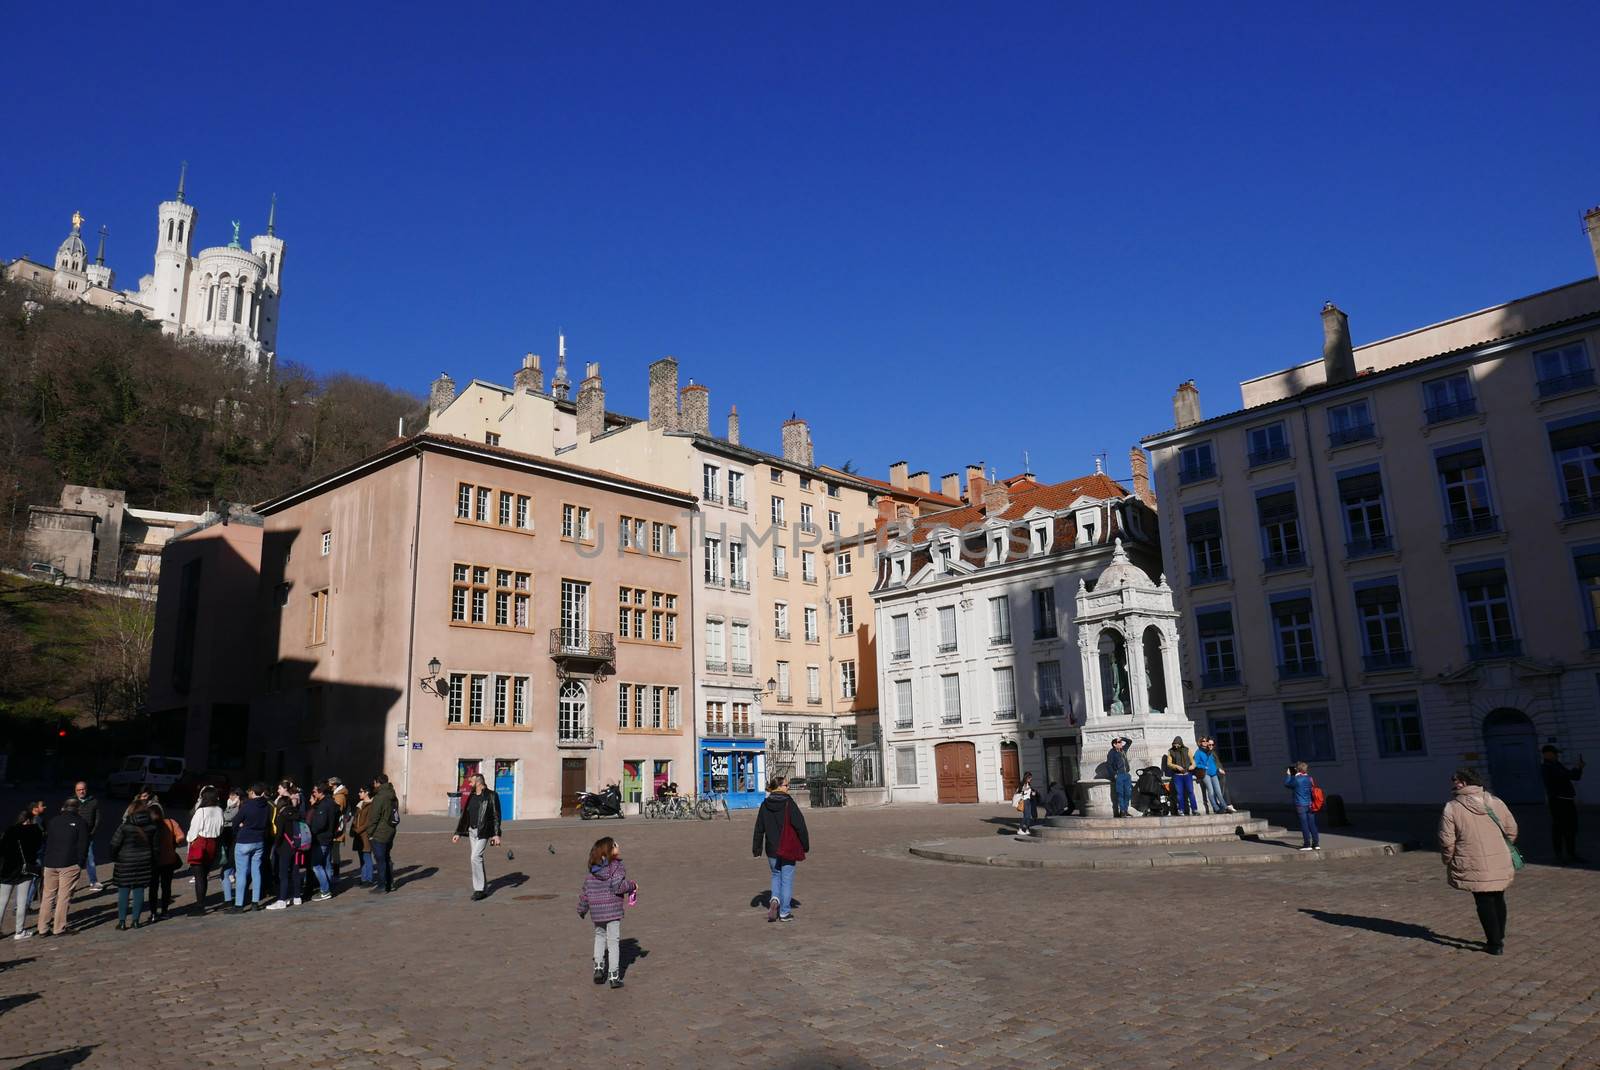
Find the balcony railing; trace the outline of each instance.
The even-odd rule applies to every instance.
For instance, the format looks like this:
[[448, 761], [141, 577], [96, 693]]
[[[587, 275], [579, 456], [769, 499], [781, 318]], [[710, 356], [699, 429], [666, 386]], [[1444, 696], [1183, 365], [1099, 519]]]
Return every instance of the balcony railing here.
[[1057, 628], [1053, 624], [1043, 627], [1036, 627], [1033, 633], [1034, 639], [1039, 641], [1059, 638], [1059, 633]]
[[1303, 679], [1322, 675], [1320, 659], [1311, 658], [1282, 662], [1278, 667], [1278, 673], [1280, 680]]
[[1522, 650], [1522, 640], [1515, 638], [1503, 638], [1470, 643], [1468, 649], [1469, 658], [1474, 661], [1481, 661], [1521, 656]]
[[735, 591], [749, 591], [751, 586], [747, 578], [734, 578], [729, 581], [728, 587]]
[[993, 716], [993, 720], [998, 721], [1013, 721], [1017, 719], [1017, 709], [1013, 706], [1011, 707], [1003, 707], [995, 709]]
[[1446, 540], [1456, 540], [1494, 533], [1499, 531], [1498, 515], [1491, 513], [1478, 513], [1452, 519], [1444, 526]]
[[906, 731], [913, 728], [913, 719], [901, 719], [897, 718], [894, 722], [893, 726], [896, 731]]
[[1195, 586], [1226, 581], [1229, 577], [1226, 565], [1219, 565], [1210, 567], [1192, 569], [1189, 574], [1191, 586]]
[[908, 647], [905, 649], [898, 649], [891, 652], [891, 660], [896, 661], [906, 660], [910, 658], [910, 651]]
[[1269, 572], [1305, 566], [1306, 559], [1303, 551], [1297, 550], [1267, 555], [1263, 558], [1264, 569]]
[[1365, 671], [1372, 672], [1408, 668], [1412, 665], [1412, 653], [1408, 650], [1389, 650], [1380, 652], [1363, 655], [1363, 667]]
[[710, 574], [705, 576], [704, 581], [707, 587], [720, 589], [724, 587], [725, 582], [724, 577], [720, 574]]
[[1287, 459], [1290, 455], [1290, 449], [1286, 443], [1269, 446], [1248, 452], [1248, 463], [1250, 467], [1257, 467]]
[[731, 666], [732, 673], [740, 675], [750, 675], [752, 671], [752, 665], [747, 662], [733, 662]]
[[1057, 718], [1065, 715], [1065, 709], [1063, 704], [1059, 702], [1041, 703], [1040, 710], [1040, 718]]
[[603, 662], [612, 661], [615, 657], [614, 633], [608, 632], [564, 629], [551, 629], [549, 641], [549, 653], [552, 658], [583, 659]]
[[1476, 398], [1465, 398], [1460, 400], [1439, 403], [1427, 407], [1425, 411], [1426, 420], [1430, 425], [1477, 414]]
[[715, 504], [721, 504], [724, 500], [720, 494], [716, 491], [705, 491], [702, 496], [702, 501], [706, 503]]
[[706, 662], [706, 671], [719, 673], [727, 671], [727, 662], [722, 660], [712, 660], [708, 659]]
[[819, 696], [808, 696], [806, 701], [808, 705], [816, 705], [820, 706], [822, 703], [822, 698]]
[[742, 497], [737, 497], [730, 495], [727, 503], [730, 508], [739, 509], [746, 509], [748, 504], [746, 499]]
[[1576, 371], [1538, 380], [1538, 392], [1542, 398], [1594, 386], [1595, 376], [1593, 369], [1581, 369]]
[[783, 529], [787, 528], [787, 521], [783, 518], [773, 518], [771, 522], [772, 526], [776, 528]]
[[593, 724], [587, 723], [563, 723], [558, 726], [557, 742], [558, 746], [592, 746], [595, 740]]
[[1181, 467], [1178, 474], [1180, 485], [1185, 485], [1213, 478], [1217, 475], [1217, 470], [1214, 463], [1203, 464]]
[[798, 526], [799, 531], [807, 533], [815, 533], [818, 529], [814, 523], [807, 521], [802, 521]]
[[775, 579], [787, 579], [789, 574], [788, 570], [785, 568], [774, 567], [772, 574]]
[[947, 726], [958, 725], [962, 724], [962, 714], [958, 711], [953, 713], [945, 713], [941, 715], [941, 724]]
[[991, 646], [1007, 646], [1012, 644], [1012, 636], [1008, 631], [1007, 633], [991, 636], [989, 642]]
[[1570, 497], [1562, 503], [1563, 518], [1572, 519], [1600, 514], [1600, 497], [1581, 497]]
[[754, 738], [756, 734], [754, 727], [749, 724], [724, 722], [708, 722], [704, 733], [709, 737], [732, 738]]
[[789, 629], [785, 628], [775, 630], [775, 638], [779, 640], [791, 640], [791, 633]]
[[1393, 549], [1393, 540], [1388, 534], [1381, 534], [1368, 537], [1352, 539], [1346, 542], [1347, 557], [1356, 558], [1388, 552]]
[[1328, 435], [1330, 447], [1337, 447], [1357, 442], [1371, 439], [1375, 437], [1375, 425], [1369, 422], [1364, 424], [1332, 430]]
[[776, 696], [776, 701], [780, 703], [787, 704], [792, 703], [792, 693], [788, 691], [779, 691]]
[[942, 642], [938, 644], [937, 652], [941, 654], [952, 653], [958, 649], [958, 644], [955, 642]]
[[1236, 669], [1214, 670], [1206, 671], [1201, 674], [1201, 688], [1216, 688], [1236, 686], [1240, 683], [1240, 672]]

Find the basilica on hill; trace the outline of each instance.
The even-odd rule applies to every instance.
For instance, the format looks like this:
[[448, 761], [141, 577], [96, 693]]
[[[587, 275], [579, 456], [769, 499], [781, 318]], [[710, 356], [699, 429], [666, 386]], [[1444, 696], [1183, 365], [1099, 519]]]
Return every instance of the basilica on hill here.
[[85, 303], [158, 321], [166, 334], [240, 347], [261, 367], [269, 367], [275, 356], [284, 243], [275, 233], [275, 200], [269, 212], [265, 233], [250, 238], [248, 250], [240, 243], [240, 222], [232, 221], [232, 241], [193, 252], [198, 211], [185, 198], [186, 165], [174, 198], [159, 204], [153, 273], [142, 276], [137, 290], [115, 290], [113, 270], [105, 264], [106, 227], [99, 229], [97, 253], [91, 261], [82, 235], [83, 215], [73, 212], [71, 231], [59, 247], [52, 267], [22, 256], [6, 265], [7, 278], [33, 285], [52, 299]]

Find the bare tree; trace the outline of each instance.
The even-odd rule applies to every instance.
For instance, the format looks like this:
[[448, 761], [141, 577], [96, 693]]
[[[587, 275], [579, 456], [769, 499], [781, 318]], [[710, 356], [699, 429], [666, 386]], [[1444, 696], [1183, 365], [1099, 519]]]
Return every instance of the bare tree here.
[[96, 663], [90, 683], [92, 689], [96, 677], [104, 676], [109, 682], [109, 696], [124, 713], [131, 715], [144, 713], [148, 693], [149, 675], [155, 619], [155, 596], [153, 591], [130, 587], [125, 596], [104, 598], [95, 611], [95, 626], [97, 633]]

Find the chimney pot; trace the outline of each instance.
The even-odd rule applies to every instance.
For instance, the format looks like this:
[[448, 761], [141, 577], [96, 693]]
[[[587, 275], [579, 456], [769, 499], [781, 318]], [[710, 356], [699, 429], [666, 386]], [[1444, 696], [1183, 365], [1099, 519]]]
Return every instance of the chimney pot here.
[[740, 445], [740, 426], [738, 410], [736, 406], [730, 406], [728, 418], [728, 426], [727, 441], [731, 444]]
[[902, 489], [908, 487], [908, 473], [909, 469], [908, 462], [902, 460], [892, 463], [889, 470], [891, 486]]
[[949, 498], [960, 498], [960, 476], [956, 473], [949, 473], [941, 476], [941, 489], [940, 493]]
[[1199, 392], [1192, 378], [1179, 385], [1174, 395], [1173, 406], [1175, 428], [1181, 429], [1199, 423], [1201, 419]]
[[1347, 315], [1331, 302], [1327, 302], [1321, 311], [1324, 333], [1323, 359], [1325, 382], [1332, 384], [1351, 380], [1357, 375], [1350, 337]]
[[926, 493], [930, 492], [931, 486], [928, 472], [925, 469], [912, 474], [909, 478], [909, 486], [913, 489]]
[[528, 353], [523, 358], [521, 367], [517, 370], [513, 377], [513, 389], [518, 392], [543, 393], [543, 381], [539, 354]]
[[680, 429], [696, 434], [709, 435], [709, 389], [692, 381], [680, 390]]
[[1134, 494], [1143, 503], [1153, 509], [1156, 508], [1156, 500], [1151, 487], [1148, 471], [1148, 461], [1144, 450], [1137, 446], [1130, 448], [1130, 457]]
[[675, 430], [678, 425], [678, 363], [673, 356], [665, 356], [651, 363], [648, 370], [648, 427], [653, 430]]
[[982, 502], [984, 484], [983, 467], [981, 463], [966, 465], [966, 494], [964, 499], [969, 506], [977, 506]]

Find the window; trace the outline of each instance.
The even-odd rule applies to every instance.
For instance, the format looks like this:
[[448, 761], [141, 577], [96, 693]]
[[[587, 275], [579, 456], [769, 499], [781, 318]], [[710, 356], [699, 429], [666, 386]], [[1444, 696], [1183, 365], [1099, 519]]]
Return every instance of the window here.
[[1359, 585], [1355, 592], [1356, 611], [1363, 644], [1363, 665], [1368, 672], [1410, 666], [1411, 658], [1407, 643], [1398, 584], [1391, 578], [1372, 581]]
[[[815, 530], [812, 520], [813, 508], [811, 504], [802, 502], [800, 506], [800, 525], [801, 530], [809, 532]], [[803, 485], [806, 482], [802, 480]]]
[[[819, 724], [812, 723], [805, 726], [806, 750], [815, 752], [823, 749], [823, 730]], [[811, 763], [807, 762], [807, 776], [821, 775], [820, 770], [812, 771]]]
[[618, 544], [620, 549], [642, 549], [642, 547], [636, 546], [632, 541], [631, 533], [632, 529], [630, 518], [623, 516], [619, 518]]
[[669, 730], [677, 731], [681, 728], [680, 710], [680, 689], [676, 687], [667, 687], [667, 726]]
[[708, 619], [705, 624], [705, 642], [707, 671], [724, 672], [727, 668], [724, 644], [724, 623], [717, 619]]
[[1429, 425], [1476, 414], [1477, 410], [1470, 377], [1466, 372], [1423, 383], [1425, 417]]
[[474, 517], [477, 522], [488, 523], [490, 519], [489, 515], [491, 492], [490, 488], [478, 487], [476, 491]]
[[1457, 581], [1468, 633], [1469, 656], [1476, 660], [1520, 654], [1521, 646], [1515, 635], [1507, 577], [1503, 565], [1498, 562], [1488, 562], [1463, 567], [1458, 572]]
[[314, 645], [326, 642], [328, 634], [329, 590], [312, 592], [310, 600], [310, 615], [308, 635], [309, 644]]
[[1387, 523], [1381, 475], [1377, 467], [1342, 475], [1336, 480], [1345, 526], [1347, 556], [1354, 558], [1387, 551], [1393, 547]]
[[509, 718], [509, 678], [503, 675], [497, 675], [493, 677], [494, 682], [492, 724], [496, 726], [504, 726], [508, 724]]
[[811, 477], [803, 475], [799, 477], [799, 489], [803, 491], [807, 491], [811, 489], [812, 481]]
[[1488, 481], [1484, 454], [1479, 443], [1470, 443], [1451, 448], [1435, 455], [1446, 516], [1446, 538], [1455, 539], [1498, 531], [1498, 519], [1494, 511]]
[[777, 661], [777, 688], [776, 700], [785, 703], [792, 701], [791, 676], [791, 664], [787, 661]]
[[994, 720], [999, 721], [1011, 721], [1017, 718], [1014, 670], [1010, 665], [993, 668], [994, 703]]
[[1594, 375], [1584, 343], [1580, 341], [1571, 344], [1533, 353], [1540, 396], [1546, 397], [1594, 385]]
[[[831, 510], [828, 513], [828, 529], [830, 533], [837, 534], [841, 531], [841, 523], [840, 512]], [[830, 492], [836, 497], [838, 496], [836, 487]]]
[[960, 724], [962, 720], [959, 674], [943, 674], [941, 678], [941, 718], [943, 725]]
[[1285, 707], [1286, 726], [1291, 762], [1304, 761], [1311, 763], [1334, 762], [1336, 758], [1333, 733], [1328, 711], [1325, 707], [1312, 705], [1291, 705]]
[[1235, 685], [1240, 681], [1231, 608], [1223, 606], [1200, 609], [1197, 613], [1197, 627], [1202, 651], [1202, 687], [1211, 688]]
[[838, 601], [838, 635], [850, 635], [854, 630], [853, 597], [841, 597]]
[[744, 490], [745, 473], [729, 469], [727, 475], [728, 497], [728, 504], [733, 507], [742, 508], [747, 505]]
[[617, 720], [619, 729], [627, 729], [633, 727], [630, 716], [630, 702], [631, 686], [626, 683], [619, 683], [617, 690]]
[[909, 614], [898, 614], [891, 617], [891, 631], [893, 643], [891, 657], [897, 660], [910, 657]]
[[499, 525], [506, 527], [511, 527], [513, 519], [513, 508], [515, 496], [508, 492], [501, 491], [498, 495], [498, 512], [497, 516]]
[[780, 749], [787, 749], [790, 745], [790, 722], [784, 721], [778, 722], [778, 744]]
[[1033, 522], [1030, 526], [1030, 552], [1034, 555], [1041, 555], [1047, 553], [1051, 550], [1053, 542], [1053, 523], [1047, 519]]
[[787, 602], [774, 602], [774, 632], [777, 639], [786, 640], [790, 637], [789, 608]]
[[463, 519], [470, 519], [472, 514], [473, 492], [473, 486], [468, 483], [460, 483], [458, 486], [457, 517]]
[[720, 467], [706, 463], [703, 467], [703, 479], [702, 498], [706, 501], [712, 503], [720, 503], [722, 499], [720, 493]]
[[1297, 567], [1306, 563], [1300, 539], [1296, 498], [1294, 489], [1290, 487], [1267, 492], [1257, 496], [1257, 506], [1264, 565], [1268, 571]]
[[748, 621], [734, 621], [730, 627], [732, 672], [748, 675], [752, 669], [749, 634], [750, 630]]
[[1184, 520], [1191, 585], [1198, 585], [1225, 580], [1228, 574], [1223, 555], [1222, 533], [1219, 509], [1214, 503], [1184, 511]]
[[914, 786], [918, 783], [917, 778], [917, 755], [915, 747], [896, 747], [895, 752], [896, 786]]
[[852, 660], [845, 660], [840, 662], [840, 694], [842, 699], [854, 699], [857, 694], [857, 663]]
[[948, 653], [956, 651], [958, 646], [956, 619], [956, 610], [954, 606], [938, 607], [937, 613], [939, 641], [938, 646], [939, 653]]
[[807, 702], [813, 704], [821, 704], [821, 682], [820, 667], [816, 665], [807, 665]]
[[746, 549], [742, 541], [730, 540], [728, 544], [728, 571], [730, 586], [736, 589], [749, 589]]
[[466, 678], [464, 674], [458, 673], [452, 673], [449, 678], [449, 690], [447, 698], [447, 724], [458, 725], [463, 722], [463, 694]]
[[1217, 758], [1224, 769], [1235, 766], [1247, 766], [1251, 764], [1251, 757], [1246, 718], [1242, 715], [1218, 715], [1210, 718], [1208, 734], [1215, 740]]
[[1563, 512], [1567, 518], [1600, 514], [1600, 415], [1590, 414], [1550, 425], [1548, 433], [1552, 454], [1556, 464], [1561, 485]]
[[512, 724], [516, 727], [526, 727], [529, 723], [529, 711], [528, 704], [530, 689], [530, 682], [527, 676], [514, 676], [512, 680]]
[[321, 556], [326, 557], [330, 555], [332, 543], [332, 535], [331, 531], [323, 531], [321, 534]]
[[781, 528], [786, 527], [785, 499], [774, 495], [770, 500], [770, 515], [773, 526]]
[[787, 554], [786, 547], [775, 543], [773, 547], [773, 578], [783, 579], [787, 578]]
[[1187, 484], [1212, 478], [1217, 474], [1212, 443], [1208, 441], [1182, 447], [1179, 452], [1179, 484]]
[[1285, 424], [1280, 421], [1267, 425], [1249, 429], [1247, 436], [1248, 464], [1252, 467], [1267, 464], [1286, 459], [1290, 454]]
[[1327, 412], [1329, 443], [1330, 447], [1336, 447], [1373, 438], [1376, 435], [1368, 399], [1362, 399], [1329, 408]]
[[1425, 755], [1421, 716], [1416, 696], [1412, 694], [1374, 696], [1371, 702], [1380, 757], [1411, 757]]
[[808, 642], [815, 642], [819, 641], [818, 616], [817, 606], [806, 606], [803, 611], [804, 639]]
[[486, 432], [485, 436], [486, 444], [492, 446], [500, 446], [501, 437], [498, 433]]
[[464, 622], [467, 618], [467, 609], [470, 592], [469, 577], [469, 566], [457, 563], [453, 568], [453, 580], [451, 606], [451, 621]]
[[703, 569], [704, 581], [710, 586], [722, 586], [723, 582], [722, 571], [722, 544], [719, 538], [707, 536], [703, 540]]
[[531, 501], [529, 495], [517, 495], [515, 510], [515, 527], [526, 530], [531, 528], [531, 513], [530, 509]]
[[589, 717], [587, 689], [583, 683], [573, 680], [562, 685], [558, 694], [558, 742], [592, 742], [593, 733]]
[[990, 615], [990, 640], [992, 645], [1003, 645], [1011, 642], [1011, 623], [1008, 597], [1004, 596], [996, 596], [989, 599]]
[[468, 723], [472, 725], [479, 725], [483, 724], [485, 689], [487, 678], [486, 674], [470, 674], [469, 681]]
[[852, 574], [852, 552], [849, 550], [842, 549], [838, 551], [836, 559], [836, 575], [843, 577], [848, 576]]
[[894, 725], [896, 729], [910, 729], [913, 725], [913, 696], [912, 681], [903, 679], [894, 681], [895, 705], [895, 720]]
[[1574, 564], [1583, 603], [1586, 624], [1588, 631], [1588, 644], [1591, 649], [1600, 649], [1600, 547], [1588, 547], [1574, 552]]
[[1317, 658], [1310, 597], [1306, 592], [1276, 597], [1270, 606], [1279, 663], [1280, 679], [1291, 679], [1320, 675], [1321, 669]]
[[750, 714], [750, 704], [746, 702], [732, 702], [731, 707], [732, 715], [731, 730], [734, 735], [747, 736], [753, 735], [753, 729]]
[[591, 538], [591, 510], [587, 507], [564, 504], [562, 515], [562, 534], [564, 538], [586, 541]]
[[1039, 701], [1040, 717], [1058, 717], [1063, 715], [1064, 709], [1061, 667], [1058, 660], [1041, 661], [1036, 665], [1035, 680]]
[[769, 477], [772, 483], [781, 483], [784, 481], [784, 474], [781, 469], [774, 467], [769, 467]]
[[1058, 637], [1058, 630], [1053, 587], [1038, 588], [1032, 592], [1035, 639], [1050, 639]]
[[815, 553], [811, 551], [801, 551], [802, 580], [806, 582], [815, 582], [817, 577], [815, 563]]
[[826, 493], [831, 497], [836, 498], [840, 498], [840, 486], [836, 483], [830, 482], [826, 484]]
[[457, 623], [488, 624], [491, 599], [494, 607], [493, 624], [498, 627], [528, 628], [531, 605], [531, 573], [457, 562], [452, 565], [451, 621]]
[[563, 646], [587, 650], [589, 643], [588, 631], [589, 625], [589, 583], [565, 579], [561, 580], [560, 623]]

